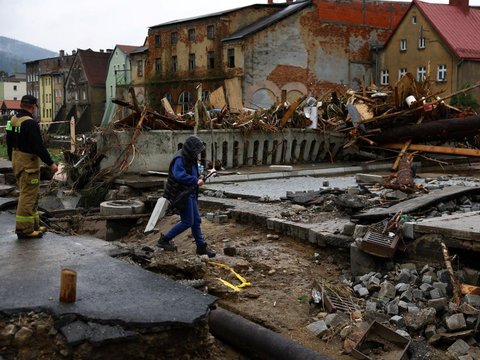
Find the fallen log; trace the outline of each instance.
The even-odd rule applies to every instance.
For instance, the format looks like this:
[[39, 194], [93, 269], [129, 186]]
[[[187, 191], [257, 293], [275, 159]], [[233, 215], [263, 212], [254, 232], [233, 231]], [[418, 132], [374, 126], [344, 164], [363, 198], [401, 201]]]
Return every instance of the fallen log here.
[[470, 117], [460, 118], [444, 119], [418, 124], [408, 125], [389, 129], [385, 129], [380, 133], [370, 136], [369, 138], [378, 144], [382, 144], [401, 141], [410, 139], [414, 142], [436, 140], [452, 140], [456, 138], [460, 138], [462, 139], [466, 136], [474, 134], [480, 127], [480, 116], [468, 116]]

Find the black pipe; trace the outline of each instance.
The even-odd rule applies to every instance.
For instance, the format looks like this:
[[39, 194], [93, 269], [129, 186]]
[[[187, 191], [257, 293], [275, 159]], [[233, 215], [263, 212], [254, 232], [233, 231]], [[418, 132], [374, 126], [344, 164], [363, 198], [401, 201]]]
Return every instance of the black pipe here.
[[211, 311], [209, 317], [209, 325], [211, 333], [216, 337], [228, 344], [257, 359], [294, 360], [332, 360], [332, 358], [309, 349], [292, 340], [232, 313], [218, 307]]

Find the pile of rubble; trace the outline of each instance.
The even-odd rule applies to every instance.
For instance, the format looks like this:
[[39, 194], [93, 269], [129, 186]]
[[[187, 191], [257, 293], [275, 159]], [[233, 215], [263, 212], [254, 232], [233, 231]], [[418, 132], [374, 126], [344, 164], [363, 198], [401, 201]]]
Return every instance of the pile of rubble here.
[[[475, 338], [480, 322], [480, 295], [468, 294], [457, 304], [451, 300], [450, 274], [447, 269], [436, 268], [427, 264], [419, 270], [414, 263], [396, 264], [395, 269], [385, 273], [373, 272], [359, 276], [344, 279], [343, 283], [352, 287], [351, 296], [347, 298], [334, 293], [325, 291], [318, 298], [318, 287], [312, 290], [313, 297], [320, 306], [338, 298], [344, 306], [350, 304], [350, 313], [341, 310], [330, 314], [323, 312], [318, 314], [318, 320], [307, 327], [317, 335], [327, 340], [333, 335], [339, 334], [344, 342], [344, 352], [351, 353], [354, 343], [359, 349], [362, 343], [360, 338], [368, 334], [365, 323], [366, 319], [374, 319], [379, 323], [383, 323], [405, 339], [405, 351], [408, 347], [409, 340], [422, 341], [443, 351], [454, 359], [476, 359], [480, 357], [480, 349]], [[363, 354], [373, 359], [399, 358], [387, 354], [392, 350], [385, 346], [385, 339], [377, 339], [368, 350], [363, 349]], [[464, 269], [458, 273], [459, 278], [469, 282], [478, 282], [479, 272], [472, 269]], [[435, 353], [433, 347], [430, 352]]]

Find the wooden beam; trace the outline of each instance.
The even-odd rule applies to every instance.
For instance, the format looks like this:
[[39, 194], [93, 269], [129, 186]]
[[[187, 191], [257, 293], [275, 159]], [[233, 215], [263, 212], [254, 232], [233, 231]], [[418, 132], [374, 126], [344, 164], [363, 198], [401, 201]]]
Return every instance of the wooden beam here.
[[[446, 154], [452, 155], [467, 156], [480, 157], [480, 150], [475, 149], [457, 148], [448, 147], [440, 146], [424, 145], [416, 144], [411, 144], [408, 148], [412, 151], [419, 151], [431, 153]], [[391, 144], [382, 144], [381, 147], [389, 149], [402, 150], [405, 144], [397, 143]]]
[[463, 296], [464, 295], [469, 294], [476, 295], [480, 295], [480, 287], [466, 284], [461, 283], [463, 284], [460, 284], [460, 290]]

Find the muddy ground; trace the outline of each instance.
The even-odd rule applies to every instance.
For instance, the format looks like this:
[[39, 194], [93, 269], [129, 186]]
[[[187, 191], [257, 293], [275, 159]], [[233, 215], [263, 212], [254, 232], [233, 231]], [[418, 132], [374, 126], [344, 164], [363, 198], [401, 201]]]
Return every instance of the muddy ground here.
[[[240, 284], [239, 280], [227, 270], [207, 263], [209, 259], [196, 256], [193, 238], [187, 231], [174, 239], [179, 250], [175, 253], [155, 250], [153, 255], [145, 245], [154, 249], [161, 232], [165, 232], [179, 220], [175, 214], [162, 220], [158, 226], [159, 232], [146, 236], [142, 234], [146, 220], [128, 235], [116, 243], [126, 251], [121, 258], [155, 272], [162, 273], [177, 280], [205, 279], [207, 284], [199, 289], [219, 297], [218, 304], [222, 307], [296, 341], [314, 350], [331, 356], [337, 359], [352, 359], [342, 354], [343, 342], [338, 335], [327, 341], [321, 340], [307, 330], [306, 326], [319, 318], [324, 310], [318, 305], [310, 303], [313, 282], [325, 282], [333, 286], [341, 286], [339, 279], [343, 271], [349, 271], [349, 255], [346, 249], [330, 248], [323, 248], [279, 234], [270, 237], [267, 230], [236, 223], [232, 220], [225, 224], [218, 224], [203, 218], [202, 228], [209, 245], [217, 251], [218, 256], [210, 260], [229, 265], [252, 285], [236, 292], [221, 283], [217, 278], [220, 277], [234, 284]], [[223, 248], [226, 241], [235, 246], [237, 254], [233, 256], [223, 255]], [[217, 341], [223, 359], [239, 359], [239, 353], [231, 353], [228, 358], [222, 351], [223, 345]], [[101, 237], [102, 228], [95, 235]], [[96, 226], [86, 225], [90, 230]]]

